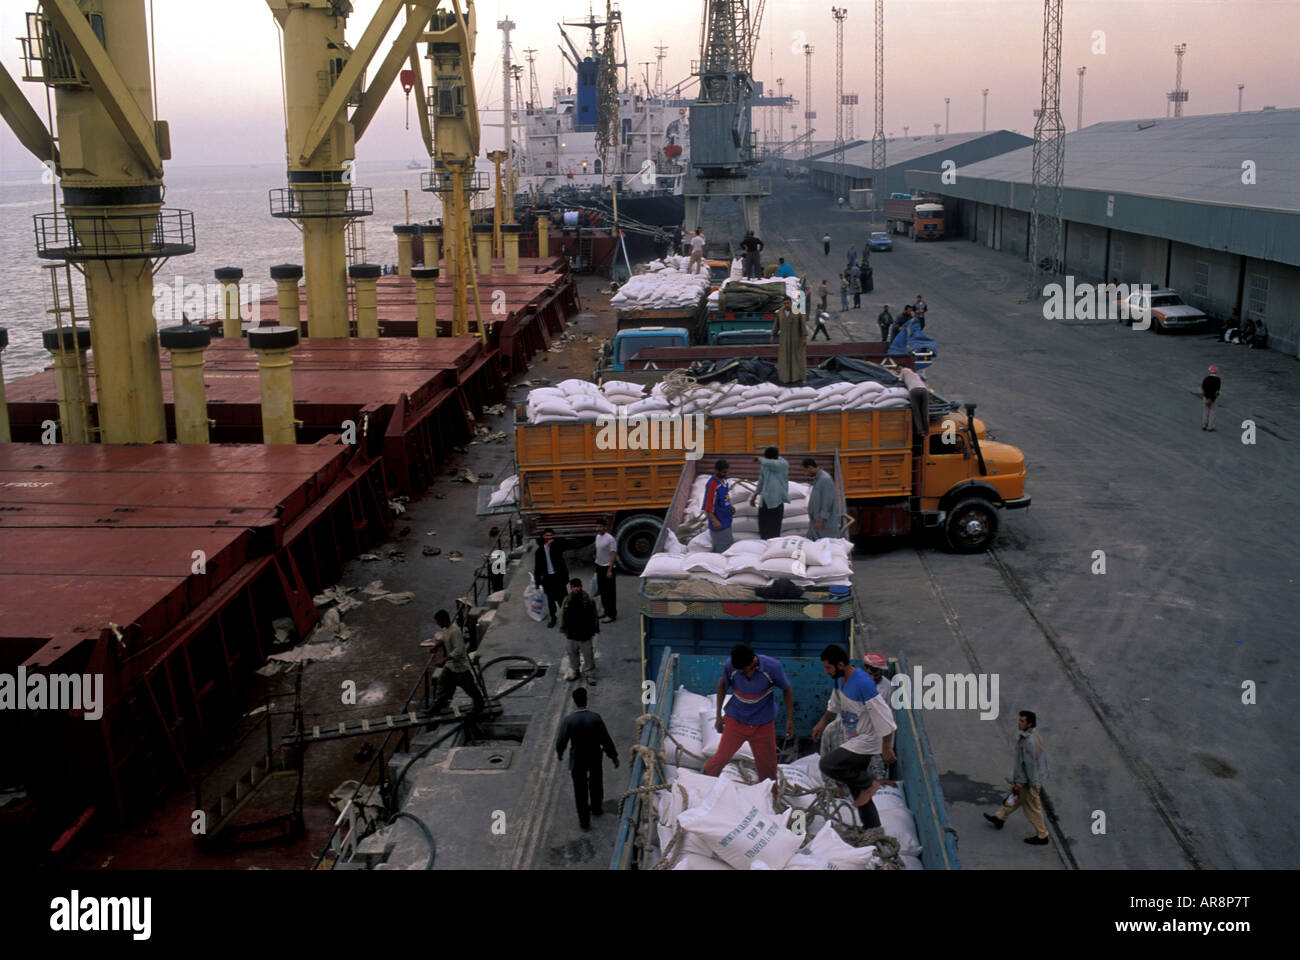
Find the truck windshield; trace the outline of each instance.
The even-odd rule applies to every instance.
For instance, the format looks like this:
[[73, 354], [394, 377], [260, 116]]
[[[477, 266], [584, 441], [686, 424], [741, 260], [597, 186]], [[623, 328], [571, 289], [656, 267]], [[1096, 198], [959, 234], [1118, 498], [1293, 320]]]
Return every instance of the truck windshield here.
[[626, 363], [641, 350], [646, 349], [665, 347], [685, 346], [678, 336], [667, 334], [635, 337], [625, 337], [620, 339], [618, 351], [618, 361], [621, 365]]

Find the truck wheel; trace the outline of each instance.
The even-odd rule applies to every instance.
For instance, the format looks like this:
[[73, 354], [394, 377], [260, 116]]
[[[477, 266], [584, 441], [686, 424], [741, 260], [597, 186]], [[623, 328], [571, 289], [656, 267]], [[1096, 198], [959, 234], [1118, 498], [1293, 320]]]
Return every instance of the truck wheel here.
[[618, 524], [615, 533], [620, 568], [639, 574], [643, 570], [652, 554], [662, 526], [661, 518], [647, 514], [638, 514], [627, 517]]
[[992, 504], [982, 498], [972, 497], [959, 502], [949, 511], [945, 527], [946, 540], [950, 549], [955, 553], [971, 554], [985, 551], [995, 540], [998, 529], [998, 515]]

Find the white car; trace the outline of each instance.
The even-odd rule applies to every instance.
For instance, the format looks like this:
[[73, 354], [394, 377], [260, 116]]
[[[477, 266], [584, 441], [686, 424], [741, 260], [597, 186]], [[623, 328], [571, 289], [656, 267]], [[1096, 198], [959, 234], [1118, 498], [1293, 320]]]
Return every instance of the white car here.
[[1130, 322], [1139, 322], [1149, 314], [1151, 327], [1157, 334], [1178, 330], [1203, 327], [1209, 321], [1204, 312], [1187, 304], [1172, 289], [1155, 289], [1148, 293], [1140, 291], [1131, 294], [1126, 300]]

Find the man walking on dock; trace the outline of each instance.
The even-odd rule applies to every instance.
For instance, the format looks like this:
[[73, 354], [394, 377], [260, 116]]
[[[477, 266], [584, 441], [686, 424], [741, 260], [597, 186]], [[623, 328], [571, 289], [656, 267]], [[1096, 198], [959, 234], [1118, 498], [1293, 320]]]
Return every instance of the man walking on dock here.
[[602, 518], [596, 522], [597, 534], [595, 541], [597, 591], [601, 602], [603, 616], [606, 622], [613, 622], [617, 616], [617, 607], [615, 569], [616, 540], [608, 531], [608, 523]]
[[1041, 789], [1047, 774], [1046, 756], [1042, 738], [1036, 728], [1036, 713], [1026, 710], [1019, 713], [1015, 761], [1011, 778], [1017, 802], [1014, 806], [1001, 806], [996, 814], [985, 813], [983, 817], [999, 830], [1016, 809], [1024, 808], [1025, 814], [1035, 831], [1035, 836], [1026, 838], [1024, 842], [1031, 845], [1048, 845], [1050, 838], [1045, 822], [1041, 797]]
[[616, 770], [620, 766], [615, 746], [599, 714], [587, 709], [588, 696], [585, 688], [580, 687], [572, 691], [572, 698], [578, 709], [567, 717], [562, 724], [556, 742], [557, 757], [562, 760], [567, 745], [573, 743], [569, 755], [569, 764], [580, 827], [585, 831], [590, 829], [590, 817], [603, 815], [603, 754], [611, 759]]
[[888, 343], [891, 339], [891, 332], [893, 324], [893, 317], [886, 303], [878, 316], [877, 320], [881, 335], [881, 342]]
[[544, 530], [535, 555], [534, 568], [534, 580], [543, 590], [547, 599], [549, 616], [548, 627], [555, 627], [557, 609], [565, 597], [565, 586], [569, 579], [569, 573], [561, 546], [555, 539], [554, 531], [548, 528]]
[[831, 244], [831, 237], [828, 231], [823, 237], [824, 255], [829, 256]]
[[822, 668], [835, 682], [824, 715], [812, 729], [813, 741], [820, 741], [826, 728], [838, 715], [843, 739], [839, 746], [823, 755], [818, 764], [823, 776], [840, 782], [847, 786], [865, 829], [879, 827], [881, 822], [872, 798], [882, 780], [888, 779], [888, 764], [894, 760], [892, 741], [896, 725], [890, 708], [867, 673], [851, 664], [847, 653], [839, 644], [830, 644], [821, 651]]
[[460, 627], [452, 622], [446, 609], [435, 612], [435, 621], [441, 629], [435, 638], [443, 648], [443, 656], [434, 662], [434, 666], [443, 667], [438, 677], [436, 697], [432, 709], [433, 714], [439, 713], [447, 708], [456, 689], [464, 690], [473, 700], [473, 713], [480, 713], [485, 707], [485, 701], [473, 677], [466, 641]]
[[[788, 740], [795, 736], [793, 690], [780, 661], [772, 657], [757, 654], [747, 644], [736, 644], [717, 684], [715, 729], [723, 735], [716, 753], [705, 765], [702, 772], [708, 776], [717, 777], [739, 749], [748, 741], [751, 747], [759, 780], [777, 780], [777, 747], [775, 737], [776, 704], [775, 690], [782, 690], [787, 717], [785, 735]], [[723, 720], [723, 703], [729, 686], [733, 694], [725, 707], [726, 721]]]
[[1215, 431], [1215, 418], [1217, 401], [1221, 388], [1221, 380], [1219, 376], [1219, 367], [1210, 365], [1208, 374], [1203, 380], [1201, 385], [1203, 404], [1202, 431]]
[[594, 648], [594, 636], [600, 632], [599, 618], [595, 602], [583, 589], [581, 579], [575, 578], [570, 581], [570, 590], [561, 607], [560, 614], [561, 631], [566, 638], [570, 668], [564, 679], [568, 681], [577, 680], [580, 674], [585, 673], [588, 684], [594, 686], [597, 682]]

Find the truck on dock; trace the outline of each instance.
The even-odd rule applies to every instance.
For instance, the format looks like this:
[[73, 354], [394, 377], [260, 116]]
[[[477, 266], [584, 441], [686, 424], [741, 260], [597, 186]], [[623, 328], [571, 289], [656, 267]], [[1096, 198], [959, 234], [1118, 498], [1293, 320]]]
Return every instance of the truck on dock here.
[[[1017, 447], [980, 438], [973, 404], [967, 404], [964, 422], [951, 409], [930, 415], [931, 396], [918, 377], [906, 370], [913, 401], [910, 408], [706, 416], [701, 436], [693, 438], [706, 463], [717, 457], [750, 458], [774, 444], [793, 465], [807, 455], [831, 458], [838, 452], [848, 513], [855, 518], [855, 536], [892, 536], [923, 529], [941, 532], [950, 550], [969, 554], [986, 550], [996, 538], [1001, 510], [1027, 508], [1025, 456]], [[640, 571], [650, 557], [689, 451], [684, 448], [635, 449], [597, 441], [603, 427], [596, 421], [529, 423], [522, 405], [516, 411], [515, 446], [520, 488], [520, 510], [526, 533], [533, 535], [550, 526], [558, 536], [592, 536], [599, 518], [611, 524], [623, 570]]]
[[[770, 329], [727, 332], [719, 335], [718, 343], [706, 346], [685, 346], [679, 329], [674, 335], [675, 346], [644, 345], [650, 341], [636, 341], [633, 336], [645, 336], [639, 331], [630, 332], [621, 342], [617, 335], [607, 355], [614, 359], [601, 361], [593, 371], [592, 380], [599, 383], [608, 378], [644, 384], [658, 383], [669, 370], [690, 368], [697, 363], [756, 358], [776, 363], [779, 346], [770, 338]], [[873, 341], [852, 342], [807, 344], [806, 349], [808, 366], [815, 366], [833, 357], [843, 357], [877, 363], [894, 370], [915, 365], [911, 353], [891, 354], [889, 345]]]
[[938, 197], [917, 194], [904, 196], [897, 195], [887, 198], [884, 203], [887, 233], [905, 233], [915, 241], [941, 239], [944, 234], [944, 209]]
[[[854, 599], [851, 587], [846, 590], [808, 587], [799, 600], [765, 600], [753, 597], [737, 602], [692, 594], [691, 589], [704, 581], [690, 580], [665, 583], [639, 580], [642, 648], [642, 680], [651, 678], [659, 672], [662, 656], [669, 647], [681, 653], [721, 655], [743, 641], [764, 654], [776, 648], [788, 655], [815, 658], [826, 645], [835, 642], [850, 650], [854, 636]], [[654, 546], [654, 553], [664, 553], [668, 532], [673, 530], [684, 544], [689, 538], [680, 529], [690, 507], [696, 478], [712, 474], [715, 457], [708, 456], [685, 463]], [[845, 536], [852, 521], [846, 514], [839, 460], [832, 454], [819, 464], [836, 480], [840, 524], [826, 536]], [[752, 456], [730, 460], [729, 480], [756, 480], [759, 469]], [[786, 536], [802, 536], [806, 529], [787, 522], [781, 532]]]
[[[902, 786], [915, 823], [922, 867], [931, 870], [960, 870], [956, 833], [948, 818], [937, 769], [920, 712], [910, 707], [893, 710], [897, 728], [894, 738], [896, 757], [889, 776]], [[661, 750], [679, 687], [704, 696], [713, 696], [727, 653], [699, 654], [664, 647], [654, 679], [654, 699], [639, 708], [655, 714], [659, 722], [644, 724], [640, 744], [652, 750]], [[754, 649], [780, 659], [794, 691], [796, 732], [805, 739], [824, 710], [831, 684], [823, 671], [818, 652], [802, 656], [777, 641]], [[643, 869], [652, 831], [648, 822], [654, 799], [644, 793], [632, 793], [623, 806], [615, 848], [610, 863], [610, 870]], [[639, 750], [631, 765], [628, 791], [647, 786], [645, 754]], [[907, 675], [908, 665], [901, 654], [890, 658], [890, 675]], [[777, 730], [784, 729], [784, 704], [778, 705]], [[849, 653], [855, 660], [862, 652], [849, 647]], [[809, 753], [813, 746], [801, 739], [801, 743]]]

